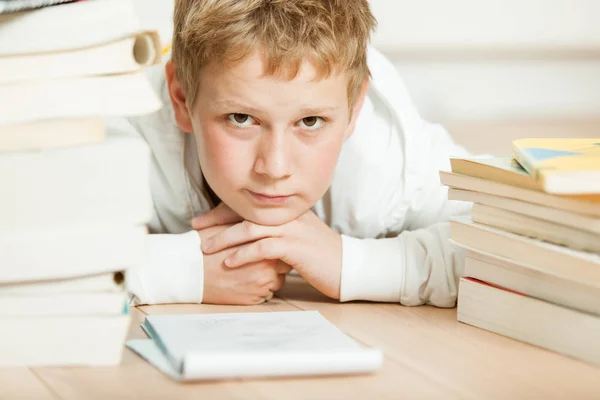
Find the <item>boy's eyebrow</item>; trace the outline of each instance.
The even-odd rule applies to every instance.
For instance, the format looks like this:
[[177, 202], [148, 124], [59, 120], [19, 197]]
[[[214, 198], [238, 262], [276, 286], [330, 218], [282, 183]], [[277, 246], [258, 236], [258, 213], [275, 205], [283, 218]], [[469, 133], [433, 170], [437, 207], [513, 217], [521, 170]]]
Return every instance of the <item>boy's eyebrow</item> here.
[[340, 107], [326, 106], [325, 107], [305, 108], [300, 109], [301, 114], [320, 114], [326, 112], [335, 111], [339, 109], [340, 109]]
[[[230, 100], [218, 100], [212, 102], [212, 107], [226, 107], [233, 108], [242, 109], [249, 112], [254, 114], [258, 114], [262, 113], [262, 111], [253, 107], [234, 101]], [[302, 108], [298, 111], [303, 114], [318, 114], [337, 110], [341, 107], [331, 106], [324, 106], [322, 107], [318, 107]]]
[[247, 105], [230, 100], [216, 100], [211, 103], [211, 105], [215, 108], [223, 107], [237, 109], [243, 109], [244, 111], [248, 111], [254, 114], [257, 114], [262, 113], [257, 109]]

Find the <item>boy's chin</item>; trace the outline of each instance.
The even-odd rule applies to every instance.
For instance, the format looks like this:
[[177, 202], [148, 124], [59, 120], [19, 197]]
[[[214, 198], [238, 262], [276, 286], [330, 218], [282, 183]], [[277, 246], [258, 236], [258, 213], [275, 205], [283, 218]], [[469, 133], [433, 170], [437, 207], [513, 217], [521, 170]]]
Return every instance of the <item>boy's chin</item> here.
[[237, 212], [244, 219], [260, 225], [275, 226], [282, 225], [291, 221], [303, 214], [303, 211], [298, 211], [287, 208], [252, 208], [254, 209], [243, 210], [246, 212]]

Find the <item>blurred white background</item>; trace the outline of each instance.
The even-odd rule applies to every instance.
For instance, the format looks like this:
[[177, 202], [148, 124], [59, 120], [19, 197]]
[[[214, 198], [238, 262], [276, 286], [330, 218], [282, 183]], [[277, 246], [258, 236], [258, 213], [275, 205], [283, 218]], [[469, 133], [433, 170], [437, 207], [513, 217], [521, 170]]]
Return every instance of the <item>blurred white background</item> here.
[[[397, 67], [422, 115], [429, 120], [444, 124], [459, 142], [474, 152], [486, 152], [499, 155], [508, 154], [511, 140], [518, 137], [539, 136], [599, 136], [600, 122], [600, 0], [370, 0], [379, 25], [372, 43], [387, 55]], [[165, 44], [171, 39], [172, 0], [136, 0], [142, 24], [159, 30]]]

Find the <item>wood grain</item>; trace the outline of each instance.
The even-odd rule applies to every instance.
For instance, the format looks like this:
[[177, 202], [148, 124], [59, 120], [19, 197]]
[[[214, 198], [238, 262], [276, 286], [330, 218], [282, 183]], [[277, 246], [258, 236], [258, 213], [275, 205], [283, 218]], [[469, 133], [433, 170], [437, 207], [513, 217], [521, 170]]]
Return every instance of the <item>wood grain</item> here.
[[7, 400], [36, 399], [45, 400], [50, 399], [54, 400], [59, 398], [47, 387], [38, 378], [29, 368], [0, 368], [0, 400]]
[[405, 307], [395, 304], [380, 304], [357, 302], [340, 305], [328, 300], [312, 289], [300, 278], [292, 278], [278, 295], [302, 309], [317, 310], [352, 337], [368, 345], [380, 347], [388, 357], [430, 378], [445, 385], [464, 396], [476, 398], [520, 398], [524, 397], [549, 398], [587, 398], [600, 396], [600, 368], [526, 344], [457, 322], [455, 309], [441, 309], [430, 307]]

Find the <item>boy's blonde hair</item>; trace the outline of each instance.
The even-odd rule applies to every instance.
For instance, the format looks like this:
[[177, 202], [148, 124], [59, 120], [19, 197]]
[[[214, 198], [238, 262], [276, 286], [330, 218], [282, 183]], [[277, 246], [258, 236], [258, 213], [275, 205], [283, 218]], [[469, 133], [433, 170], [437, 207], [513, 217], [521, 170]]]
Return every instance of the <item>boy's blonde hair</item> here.
[[368, 0], [176, 0], [174, 18], [174, 28], [172, 56], [176, 69], [176, 75], [181, 84], [190, 107], [194, 104], [198, 90], [199, 74], [202, 67], [211, 61], [220, 63], [241, 61], [255, 49], [261, 51], [265, 64], [265, 75], [293, 79], [298, 73], [303, 59], [309, 59], [314, 65], [321, 79], [340, 72], [348, 74], [348, 98], [351, 106], [356, 101], [364, 80], [369, 77], [366, 55], [367, 44], [376, 22], [369, 8]]

